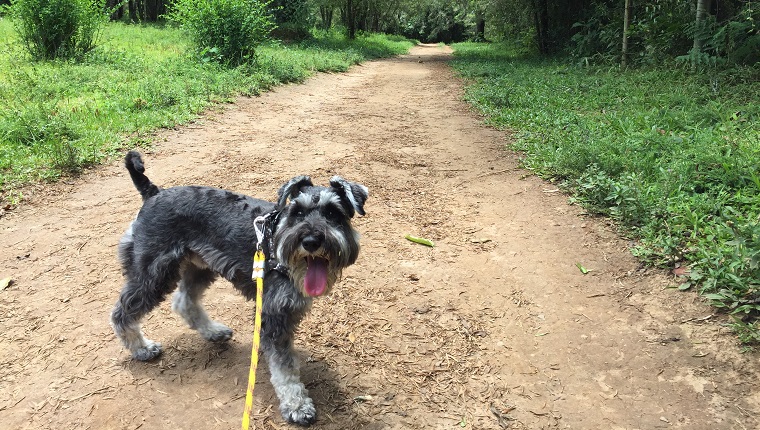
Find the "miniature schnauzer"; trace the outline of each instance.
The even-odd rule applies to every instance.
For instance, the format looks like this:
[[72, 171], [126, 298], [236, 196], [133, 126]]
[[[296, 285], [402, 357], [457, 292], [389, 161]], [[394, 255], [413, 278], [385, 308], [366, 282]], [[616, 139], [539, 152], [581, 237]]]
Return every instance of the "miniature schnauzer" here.
[[336, 176], [331, 178], [329, 187], [314, 186], [308, 176], [295, 177], [279, 188], [277, 204], [215, 188], [195, 186], [186, 186], [160, 189], [147, 178], [140, 154], [131, 150], [124, 161], [135, 186], [142, 196], [144, 205], [120, 240], [118, 252], [126, 282], [111, 315], [111, 320], [116, 334], [136, 360], [150, 360], [161, 354], [161, 345], [144, 337], [140, 324], [141, 319], [178, 286], [171, 308], [207, 340], [214, 342], [228, 341], [232, 336], [232, 329], [209, 318], [200, 303], [204, 291], [220, 275], [229, 281], [248, 299], [255, 298], [256, 290], [252, 275], [252, 258], [258, 244], [253, 222], [258, 216], [266, 215], [264, 250], [267, 260], [265, 271], [262, 316], [261, 349], [267, 360], [283, 418], [292, 423], [308, 425], [316, 421], [316, 410], [300, 377], [299, 366], [293, 350], [293, 337], [298, 325], [310, 308], [313, 298], [328, 293], [339, 278], [343, 269], [356, 262], [360, 248], [359, 235], [351, 226], [351, 220], [356, 213], [364, 215], [364, 204], [368, 196], [367, 187]]

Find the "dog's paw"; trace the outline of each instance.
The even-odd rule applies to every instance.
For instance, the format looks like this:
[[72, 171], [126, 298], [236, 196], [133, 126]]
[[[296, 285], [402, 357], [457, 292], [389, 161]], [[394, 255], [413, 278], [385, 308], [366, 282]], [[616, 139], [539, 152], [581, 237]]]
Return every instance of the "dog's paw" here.
[[310, 398], [306, 398], [303, 403], [298, 409], [292, 410], [281, 410], [283, 418], [288, 422], [304, 426], [308, 426], [314, 423], [317, 419], [316, 410], [311, 399]]
[[227, 341], [231, 339], [233, 335], [233, 330], [221, 323], [213, 321], [206, 327], [199, 329], [199, 331], [203, 337], [205, 339], [212, 342], [223, 342]]
[[160, 343], [155, 342], [147, 340], [144, 346], [131, 352], [134, 359], [141, 361], [148, 361], [154, 359], [162, 353], [162, 348]]

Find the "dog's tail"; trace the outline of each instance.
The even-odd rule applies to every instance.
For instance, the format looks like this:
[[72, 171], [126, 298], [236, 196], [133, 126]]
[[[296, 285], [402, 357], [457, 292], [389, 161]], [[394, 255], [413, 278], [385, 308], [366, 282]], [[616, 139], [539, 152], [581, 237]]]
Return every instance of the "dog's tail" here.
[[162, 190], [150, 181], [148, 177], [144, 174], [145, 168], [140, 153], [136, 151], [129, 151], [125, 158], [125, 165], [135, 186], [140, 193], [144, 201], [154, 196]]

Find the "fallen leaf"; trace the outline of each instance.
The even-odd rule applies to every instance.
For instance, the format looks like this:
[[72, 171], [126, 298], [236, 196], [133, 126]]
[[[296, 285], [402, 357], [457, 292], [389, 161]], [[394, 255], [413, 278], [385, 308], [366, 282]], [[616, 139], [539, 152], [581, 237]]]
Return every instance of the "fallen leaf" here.
[[580, 264], [582, 263], [576, 263], [576, 265], [581, 272], [582, 274], [586, 274], [590, 271], [584, 267]]
[[431, 247], [434, 247], [434, 243], [431, 241], [427, 239], [413, 236], [407, 234], [405, 237], [407, 240], [420, 244]]
[[9, 277], [10, 278], [5, 278], [0, 280], [0, 291], [4, 290], [6, 288], [12, 284], [13, 280]]
[[679, 266], [681, 267], [674, 268], [672, 271], [673, 274], [677, 276], [688, 276], [690, 272], [689, 267], [685, 266]]

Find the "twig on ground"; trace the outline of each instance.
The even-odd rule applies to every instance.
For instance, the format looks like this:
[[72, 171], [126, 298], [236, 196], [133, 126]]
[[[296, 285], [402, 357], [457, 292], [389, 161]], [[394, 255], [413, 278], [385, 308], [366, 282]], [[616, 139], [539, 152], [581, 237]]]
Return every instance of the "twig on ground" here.
[[515, 168], [511, 168], [509, 169], [505, 169], [497, 171], [493, 171], [481, 174], [476, 176], [472, 178], [461, 182], [455, 185], [454, 184], [454, 188], [464, 185], [464, 184], [473, 180], [479, 179], [487, 176], [500, 174], [505, 173], [516, 170]]

